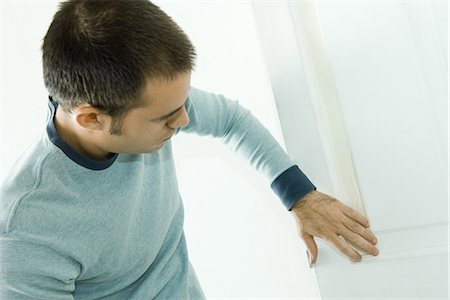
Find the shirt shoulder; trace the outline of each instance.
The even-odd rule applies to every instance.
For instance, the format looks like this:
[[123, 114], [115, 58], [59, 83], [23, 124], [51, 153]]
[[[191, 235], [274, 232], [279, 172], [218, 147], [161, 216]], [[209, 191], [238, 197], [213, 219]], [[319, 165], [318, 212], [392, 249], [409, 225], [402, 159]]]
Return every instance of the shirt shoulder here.
[[45, 135], [41, 135], [24, 151], [7, 172], [1, 183], [0, 212], [0, 232], [6, 233], [16, 210], [22, 199], [28, 195], [33, 193], [39, 188], [42, 176], [43, 168], [47, 170], [47, 176], [52, 176], [51, 168], [46, 167], [51, 163], [51, 154], [54, 149], [45, 139]]

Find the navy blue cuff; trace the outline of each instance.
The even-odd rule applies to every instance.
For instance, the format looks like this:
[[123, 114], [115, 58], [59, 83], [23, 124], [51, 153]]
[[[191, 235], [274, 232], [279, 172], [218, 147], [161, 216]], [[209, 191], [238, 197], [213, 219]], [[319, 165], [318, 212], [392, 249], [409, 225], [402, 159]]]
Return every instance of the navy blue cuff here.
[[290, 211], [294, 205], [301, 198], [311, 191], [317, 189], [306, 176], [302, 172], [296, 164], [285, 171], [275, 179], [271, 185], [272, 189], [275, 193], [281, 200], [284, 206]]

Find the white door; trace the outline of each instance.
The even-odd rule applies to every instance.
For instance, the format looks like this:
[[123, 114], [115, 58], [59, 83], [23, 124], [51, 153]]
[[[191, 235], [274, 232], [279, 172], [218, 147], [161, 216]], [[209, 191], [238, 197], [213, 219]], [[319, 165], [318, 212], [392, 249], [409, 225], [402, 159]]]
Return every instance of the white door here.
[[363, 1], [357, 2], [342, 1], [290, 2], [254, 2], [254, 11], [261, 44], [269, 73], [288, 152], [320, 190], [334, 196], [367, 216], [378, 241], [380, 253], [377, 257], [364, 255], [361, 263], [352, 263], [328, 244], [318, 239], [319, 253], [316, 269], [321, 294], [324, 299], [341, 298], [396, 298], [447, 299], [448, 285], [448, 72], [447, 48], [448, 40], [448, 2]]

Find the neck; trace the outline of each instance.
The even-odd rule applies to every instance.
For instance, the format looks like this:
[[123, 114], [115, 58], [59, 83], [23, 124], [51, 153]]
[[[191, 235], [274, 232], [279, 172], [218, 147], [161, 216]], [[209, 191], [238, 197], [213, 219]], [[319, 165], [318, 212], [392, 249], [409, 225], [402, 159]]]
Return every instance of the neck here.
[[99, 161], [104, 161], [109, 159], [112, 154], [106, 151], [99, 148], [86, 137], [78, 133], [75, 129], [69, 117], [58, 107], [55, 116], [54, 125], [57, 132], [61, 139], [63, 139], [67, 143], [77, 152], [87, 158], [92, 160]]

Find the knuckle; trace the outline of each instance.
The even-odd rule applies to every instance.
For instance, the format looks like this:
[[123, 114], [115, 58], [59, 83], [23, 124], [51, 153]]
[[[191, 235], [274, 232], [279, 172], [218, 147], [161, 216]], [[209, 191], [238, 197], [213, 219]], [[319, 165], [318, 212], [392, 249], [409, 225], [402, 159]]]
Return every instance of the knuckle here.
[[325, 236], [326, 234], [326, 232], [322, 226], [319, 226], [315, 228], [315, 231], [316, 235], [321, 236]]
[[354, 232], [358, 232], [359, 227], [354, 223], [350, 223], [352, 224], [349, 224], [349, 229]]
[[343, 224], [348, 223], [348, 217], [346, 215], [342, 214], [336, 219], [339, 221], [339, 222]]
[[375, 236], [373, 234], [369, 229], [365, 228], [363, 230], [362, 228], [363, 234], [363, 235], [369, 237], [371, 239], [373, 239]]

